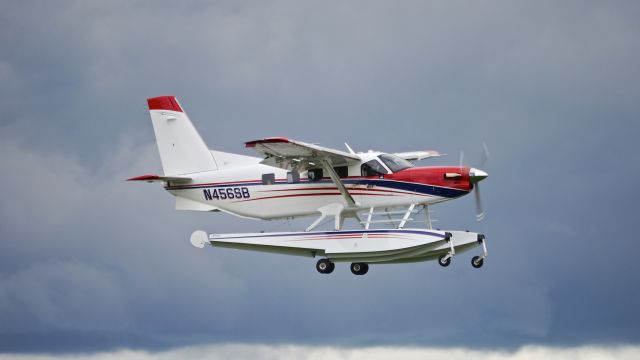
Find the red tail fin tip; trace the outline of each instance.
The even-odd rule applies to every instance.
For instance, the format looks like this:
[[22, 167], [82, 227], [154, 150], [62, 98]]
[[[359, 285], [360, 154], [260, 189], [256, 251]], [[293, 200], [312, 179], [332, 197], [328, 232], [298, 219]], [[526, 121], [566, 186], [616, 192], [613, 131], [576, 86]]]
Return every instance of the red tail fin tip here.
[[179, 112], [184, 112], [175, 97], [176, 96], [161, 96], [159, 97], [151, 98], [147, 99], [149, 110], [167, 110]]

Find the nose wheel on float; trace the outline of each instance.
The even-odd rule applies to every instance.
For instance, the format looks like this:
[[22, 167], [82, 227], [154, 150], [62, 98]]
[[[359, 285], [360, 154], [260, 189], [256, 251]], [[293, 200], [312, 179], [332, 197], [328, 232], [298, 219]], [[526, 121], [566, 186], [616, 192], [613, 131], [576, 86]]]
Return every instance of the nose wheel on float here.
[[475, 268], [480, 268], [482, 267], [485, 259], [479, 256], [474, 256], [471, 261], [472, 266]]
[[438, 262], [442, 267], [446, 267], [450, 265], [452, 260], [452, 258], [455, 254], [455, 249], [452, 241], [451, 240], [452, 235], [450, 232], [446, 232], [444, 240], [449, 245], [450, 249], [448, 253], [439, 257]]
[[474, 256], [471, 261], [472, 266], [475, 268], [480, 268], [483, 266], [485, 257], [487, 256], [487, 248], [485, 242], [485, 235], [483, 234], [478, 234], [477, 237], [477, 241], [482, 247], [482, 254], [478, 256]]
[[446, 267], [450, 265], [452, 260], [452, 255], [448, 253], [439, 257], [438, 262], [442, 267]]
[[[471, 265], [475, 268], [480, 268], [483, 266], [485, 257], [487, 256], [487, 250], [485, 242], [485, 238], [484, 234], [477, 234], [477, 243], [482, 246], [483, 251], [481, 255], [475, 256], [471, 259]], [[448, 253], [443, 255], [438, 258], [438, 262], [442, 267], [446, 267], [450, 265], [453, 255], [455, 255], [455, 250], [453, 246], [449, 240], [449, 242], [451, 247]]]

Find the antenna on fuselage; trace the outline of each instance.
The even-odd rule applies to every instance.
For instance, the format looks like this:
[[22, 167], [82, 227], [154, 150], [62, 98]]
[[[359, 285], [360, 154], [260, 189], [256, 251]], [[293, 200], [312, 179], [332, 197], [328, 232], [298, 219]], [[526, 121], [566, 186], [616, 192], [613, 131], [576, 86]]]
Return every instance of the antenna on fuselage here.
[[344, 142], [346, 143], [344, 143], [350, 154], [356, 154], [352, 148], [347, 144], [349, 143]]

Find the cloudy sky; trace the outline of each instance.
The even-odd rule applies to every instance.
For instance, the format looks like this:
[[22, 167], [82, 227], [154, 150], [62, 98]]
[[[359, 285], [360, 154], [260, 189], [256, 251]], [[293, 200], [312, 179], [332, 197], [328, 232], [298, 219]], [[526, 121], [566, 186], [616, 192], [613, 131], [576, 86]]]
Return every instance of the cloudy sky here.
[[[561, 348], [594, 349], [622, 357], [637, 353], [640, 336], [639, 242], [635, 235], [640, 193], [635, 187], [640, 171], [637, 160], [640, 131], [640, 5], [633, 1], [395, 1], [164, 1], [126, 1], [0, 1], [0, 188], [0, 353], [105, 353], [124, 348], [135, 358], [187, 348], [217, 349], [230, 343], [240, 346], [264, 346], [292, 357], [287, 344], [334, 356], [358, 357], [341, 349], [397, 349], [458, 349], [457, 357], [483, 350], [495, 357]], [[161, 171], [145, 99], [161, 95], [177, 95], [210, 148], [252, 155], [241, 143], [257, 138], [282, 135], [341, 149], [345, 140], [356, 150], [406, 151], [432, 148], [451, 155], [420, 164], [457, 164], [460, 150], [470, 165], [478, 163], [483, 140], [492, 154], [484, 168], [491, 176], [482, 184], [486, 220], [476, 224], [471, 196], [435, 208], [440, 227], [487, 233], [490, 256], [481, 270], [472, 269], [465, 253], [444, 270], [435, 263], [373, 266], [365, 277], [354, 277], [343, 264], [330, 276], [319, 276], [312, 259], [218, 249], [195, 250], [187, 241], [193, 229], [221, 232], [303, 229], [312, 219], [288, 223], [241, 220], [226, 215], [175, 212], [173, 198], [159, 186], [123, 182], [128, 177]]]

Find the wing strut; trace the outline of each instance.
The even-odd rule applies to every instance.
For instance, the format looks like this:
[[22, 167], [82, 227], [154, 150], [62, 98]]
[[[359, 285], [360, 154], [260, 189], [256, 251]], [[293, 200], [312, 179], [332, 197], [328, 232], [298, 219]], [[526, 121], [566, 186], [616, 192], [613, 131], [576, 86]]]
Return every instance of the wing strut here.
[[412, 213], [415, 206], [416, 205], [412, 203], [407, 210], [404, 215], [400, 223], [397, 228], [400, 229], [402, 229], [408, 220], [410, 220], [410, 216]]
[[[308, 227], [305, 231], [311, 231], [320, 224], [322, 220], [328, 216], [335, 216], [335, 224], [334, 226], [335, 230], [341, 230], [344, 221], [344, 217], [342, 214], [345, 207], [344, 205], [337, 203], [333, 203], [320, 208], [321, 216]], [[348, 207], [353, 207], [357, 206], [356, 203], [331, 165], [330, 160], [323, 158], [321, 161], [324, 169], [328, 174], [346, 201]], [[356, 213], [355, 217], [359, 220]]]
[[316, 227], [328, 216], [335, 216], [335, 224], [334, 226], [335, 230], [339, 230], [342, 226], [343, 222], [343, 218], [341, 215], [344, 208], [343, 204], [336, 203], [332, 203], [319, 208], [318, 211], [320, 211], [321, 215], [318, 219], [311, 224], [305, 231], [308, 232], [312, 230]]
[[370, 226], [372, 219], [372, 217], [374, 212], [374, 208], [372, 205], [369, 210], [367, 220], [365, 226], [365, 230], [368, 230]]
[[356, 206], [356, 203], [348, 191], [331, 165], [330, 161], [325, 158], [321, 160], [324, 168], [327, 172], [334, 183], [346, 201], [349, 206]]

